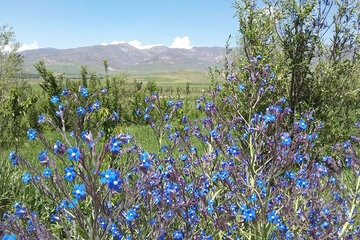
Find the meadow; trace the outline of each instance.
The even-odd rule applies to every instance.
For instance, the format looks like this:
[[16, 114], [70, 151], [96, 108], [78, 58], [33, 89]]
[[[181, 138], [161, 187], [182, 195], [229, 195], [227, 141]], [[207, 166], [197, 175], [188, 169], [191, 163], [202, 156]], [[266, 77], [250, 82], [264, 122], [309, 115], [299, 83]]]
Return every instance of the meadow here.
[[[161, 72], [111, 73], [105, 59], [103, 70], [93, 73], [84, 66], [71, 66], [71, 71], [80, 67], [79, 75], [54, 74], [43, 60], [34, 65], [36, 78], [21, 79], [23, 67], [22, 57], [16, 50], [1, 54], [5, 74], [0, 74], [0, 215], [0, 239], [117, 239], [121, 240], [140, 239], [248, 240], [269, 239], [360, 239], [360, 78], [359, 29], [360, 5], [355, 1], [305, 2], [281, 1], [275, 6], [264, 0], [265, 9], [254, 2], [245, 0], [234, 2], [239, 27], [235, 41], [238, 46], [231, 49], [231, 36], [226, 45], [221, 67], [207, 73], [189, 70]], [[5, 32], [0, 37], [0, 46], [13, 32]], [[323, 16], [326, 11], [333, 13], [333, 20]], [[141, 70], [151, 69], [151, 65], [144, 65]]]

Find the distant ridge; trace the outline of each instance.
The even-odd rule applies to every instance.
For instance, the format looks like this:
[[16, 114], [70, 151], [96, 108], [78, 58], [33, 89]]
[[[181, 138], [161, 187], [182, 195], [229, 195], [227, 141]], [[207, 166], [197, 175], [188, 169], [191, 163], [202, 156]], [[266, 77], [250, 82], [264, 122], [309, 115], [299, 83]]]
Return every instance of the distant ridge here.
[[225, 52], [225, 48], [221, 47], [194, 47], [191, 49], [185, 49], [171, 48], [163, 46], [156, 46], [149, 49], [139, 49], [127, 43], [122, 43], [115, 45], [100, 45], [66, 49], [44, 48], [32, 50], [27, 50], [20, 53], [24, 56], [25, 73], [30, 74], [36, 74], [36, 69], [32, 66], [40, 60], [44, 61], [50, 70], [56, 73], [65, 73], [69, 75], [79, 75], [81, 65], [88, 66], [88, 70], [103, 74], [103, 59], [107, 59], [110, 73], [122, 71], [127, 71], [132, 74], [142, 74], [160, 72], [169, 72], [181, 70], [190, 70], [202, 72], [207, 71], [208, 67], [218, 65], [220, 60]]

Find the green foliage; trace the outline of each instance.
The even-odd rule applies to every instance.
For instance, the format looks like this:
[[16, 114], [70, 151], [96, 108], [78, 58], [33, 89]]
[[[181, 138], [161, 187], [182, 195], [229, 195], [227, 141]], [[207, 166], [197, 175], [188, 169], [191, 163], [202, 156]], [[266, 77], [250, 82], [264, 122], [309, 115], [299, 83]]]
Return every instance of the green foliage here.
[[6, 98], [9, 89], [14, 85], [18, 84], [21, 77], [22, 68], [23, 60], [22, 56], [17, 52], [19, 48], [19, 43], [15, 40], [15, 36], [12, 28], [6, 25], [2, 25], [4, 26], [0, 26], [0, 101]]
[[[244, 73], [235, 72], [239, 67], [251, 62], [253, 57], [261, 55], [264, 62], [269, 62], [271, 70], [276, 75], [272, 83], [277, 90], [278, 95], [273, 98], [278, 99], [283, 96], [287, 99], [296, 116], [300, 115], [304, 110], [310, 108], [316, 110], [315, 116], [323, 122], [328, 133], [326, 140], [321, 141], [326, 145], [335, 143], [339, 138], [349, 133], [349, 123], [354, 124], [359, 117], [359, 70], [359, 58], [358, 54], [360, 34], [360, 5], [358, 1], [348, 0], [334, 1], [308, 1], [282, 0], [278, 1], [266, 0], [259, 2], [242, 0], [235, 3], [239, 24], [239, 33], [238, 40], [239, 48], [232, 51], [228, 48], [224, 69], [218, 73], [227, 76], [232, 72], [239, 76]], [[294, 117], [289, 122], [289, 127], [294, 123]]]
[[6, 25], [0, 27], [0, 147], [6, 147], [10, 143], [17, 147], [18, 143], [18, 136], [23, 133], [23, 127], [29, 125], [26, 119], [26, 115], [33, 106], [37, 99], [37, 96], [29, 96], [30, 89], [26, 82], [22, 80], [22, 70], [23, 58], [18, 52], [19, 44], [15, 39], [14, 33], [11, 28]]
[[53, 73], [48, 71], [46, 68], [44, 61], [38, 61], [40, 62], [34, 65], [34, 66], [43, 80], [43, 81], [40, 85], [43, 90], [47, 93], [49, 97], [54, 96], [59, 94], [61, 90], [61, 87], [59, 81], [58, 81]]
[[3, 101], [3, 105], [0, 110], [3, 118], [3, 124], [1, 124], [1, 130], [2, 136], [1, 141], [3, 145], [7, 142], [11, 142], [17, 149], [19, 142], [19, 137], [25, 133], [24, 128], [22, 128], [23, 125], [27, 125], [26, 121], [22, 121], [23, 118], [36, 102], [39, 98], [35, 95], [28, 98], [21, 97], [21, 93], [25, 93], [17, 87], [12, 87], [10, 91], [9, 97]]
[[154, 80], [149, 81], [146, 85], [146, 88], [149, 92], [151, 94], [158, 91], [159, 89], [157, 86], [156, 81]]
[[321, 61], [317, 64], [312, 77], [311, 85], [307, 86], [306, 92], [308, 93], [309, 102], [313, 103], [312, 107], [316, 109], [316, 117], [321, 119], [325, 122], [323, 131], [327, 133], [322, 135], [322, 142], [328, 143], [337, 142], [345, 140], [346, 136], [351, 135], [352, 128], [347, 127], [354, 124], [360, 117], [360, 77], [360, 62], [352, 63], [351, 60], [345, 60], [335, 63], [330, 63], [325, 61]]

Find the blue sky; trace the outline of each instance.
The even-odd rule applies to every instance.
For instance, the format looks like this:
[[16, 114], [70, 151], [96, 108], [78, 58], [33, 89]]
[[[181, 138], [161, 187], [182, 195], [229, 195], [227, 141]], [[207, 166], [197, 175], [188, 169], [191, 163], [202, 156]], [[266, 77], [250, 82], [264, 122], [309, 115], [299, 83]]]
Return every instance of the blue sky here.
[[128, 42], [141, 48], [149, 47], [154, 44], [177, 47], [206, 46], [224, 46], [229, 34], [236, 35], [237, 27], [237, 21], [234, 17], [235, 10], [232, 6], [234, 0], [10, 0], [0, 0], [1, 10], [0, 25], [5, 24], [12, 26], [18, 41], [26, 48], [50, 47], [59, 48], [66, 48], [123, 42]]

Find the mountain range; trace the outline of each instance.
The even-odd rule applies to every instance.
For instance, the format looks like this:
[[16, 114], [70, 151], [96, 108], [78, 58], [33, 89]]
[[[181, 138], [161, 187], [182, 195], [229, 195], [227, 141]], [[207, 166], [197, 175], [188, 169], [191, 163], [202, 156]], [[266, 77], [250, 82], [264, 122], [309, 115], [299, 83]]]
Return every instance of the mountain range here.
[[79, 76], [81, 66], [87, 66], [89, 72], [96, 72], [99, 74], [104, 74], [103, 60], [107, 60], [109, 73], [126, 71], [132, 74], [142, 74], [166, 72], [170, 72], [182, 70], [189, 70], [201, 72], [207, 71], [209, 66], [218, 66], [225, 52], [225, 48], [221, 47], [195, 47], [188, 49], [171, 48], [163, 46], [157, 46], [147, 49], [139, 49], [127, 43], [112, 45], [100, 45], [66, 49], [44, 48], [24, 51], [20, 53], [24, 56], [24, 64], [25, 74], [36, 75], [36, 71], [33, 65], [42, 59], [50, 70], [56, 73], [64, 73], [68, 75]]

